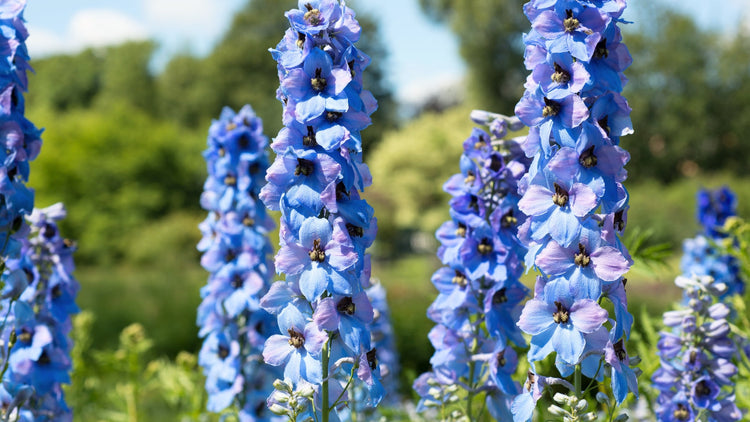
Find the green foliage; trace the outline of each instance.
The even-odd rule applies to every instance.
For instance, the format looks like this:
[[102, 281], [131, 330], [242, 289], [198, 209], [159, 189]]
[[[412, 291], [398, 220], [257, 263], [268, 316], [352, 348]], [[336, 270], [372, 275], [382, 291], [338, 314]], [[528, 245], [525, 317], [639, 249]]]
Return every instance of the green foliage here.
[[63, 200], [69, 211], [69, 216], [63, 224], [65, 233], [79, 242], [78, 262], [110, 262], [122, 256], [128, 244], [122, 240], [146, 223], [178, 210], [197, 208], [205, 171], [200, 156], [204, 144], [203, 135], [187, 132], [171, 123], [160, 121], [132, 107], [121, 105], [97, 110], [81, 110], [57, 114], [50, 110], [35, 110], [29, 114], [32, 121], [45, 128], [43, 151], [35, 162], [30, 182], [37, 192], [37, 206], [44, 206]]
[[74, 343], [72, 355], [74, 368], [71, 385], [66, 388], [66, 399], [73, 409], [76, 420], [94, 421], [129, 422], [161, 420], [180, 421], [218, 421], [220, 416], [209, 414], [205, 411], [206, 396], [203, 387], [204, 379], [198, 366], [196, 356], [185, 352], [178, 354], [174, 361], [163, 358], [148, 361], [153, 343], [140, 323], [129, 325], [120, 333], [119, 344], [116, 350], [90, 350], [91, 340], [89, 333], [94, 317], [90, 312], [83, 312], [75, 318], [72, 332]]

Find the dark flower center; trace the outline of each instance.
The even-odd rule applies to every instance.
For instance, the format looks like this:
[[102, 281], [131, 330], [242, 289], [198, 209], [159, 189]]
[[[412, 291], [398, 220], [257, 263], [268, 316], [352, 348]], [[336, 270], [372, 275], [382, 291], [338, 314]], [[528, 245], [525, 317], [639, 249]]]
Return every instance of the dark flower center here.
[[477, 250], [480, 254], [485, 255], [487, 255], [493, 252], [493, 246], [490, 240], [486, 238], [483, 238], [477, 246]]
[[240, 148], [246, 148], [250, 145], [250, 141], [249, 136], [245, 133], [243, 133], [239, 138], [237, 142]]
[[673, 413], [673, 415], [676, 420], [683, 421], [689, 420], [690, 416], [688, 409], [681, 403], [677, 404], [677, 408]]
[[43, 351], [41, 355], [39, 357], [37, 361], [38, 364], [42, 365], [46, 365], [51, 363], [51, 360], [49, 356], [46, 351]]
[[349, 223], [347, 223], [346, 226], [348, 232], [351, 237], [362, 237], [364, 233], [364, 231], [362, 227], [356, 226]]
[[303, 136], [303, 145], [307, 147], [313, 147], [317, 145], [316, 136], [314, 129], [312, 126], [307, 126], [307, 135]]
[[226, 154], [226, 152], [224, 148], [222, 147], [220, 147], [218, 151], [218, 155], [221, 157], [224, 157]]
[[229, 354], [229, 349], [226, 347], [222, 345], [218, 347], [218, 353], [217, 353], [220, 359], [225, 359]]
[[303, 334], [291, 328], [287, 330], [289, 337], [288, 344], [296, 348], [300, 348], [304, 346], [305, 339]]
[[356, 310], [356, 306], [353, 302], [351, 297], [344, 297], [337, 303], [336, 308], [339, 313], [344, 313], [350, 316], [354, 314]]
[[226, 253], [225, 258], [225, 262], [230, 262], [236, 258], [236, 253], [232, 250], [228, 250]]
[[587, 253], [585, 247], [581, 242], [578, 246], [579, 248], [579, 253], [575, 253], [574, 260], [575, 265], [582, 267], [587, 267], [590, 263], [590, 257]]
[[608, 50], [606, 46], [607, 39], [606, 38], [602, 38], [598, 43], [595, 48], [593, 55], [594, 60], [595, 59], [599, 59], [606, 58], [608, 57]]
[[615, 213], [613, 223], [613, 228], [617, 231], [622, 231], [624, 228], [624, 220], [623, 218], [624, 214], [624, 210], [620, 210]]
[[239, 274], [235, 274], [231, 281], [231, 286], [235, 289], [237, 289], [243, 286], [244, 282], [242, 278]]
[[455, 275], [452, 279], [452, 283], [458, 285], [462, 288], [466, 286], [467, 284], [467, 280], [466, 276], [462, 273], [456, 270]]
[[295, 176], [299, 176], [301, 175], [308, 176], [312, 174], [314, 170], [314, 164], [312, 161], [304, 159], [298, 159], [298, 164], [295, 170]]
[[621, 339], [613, 345], [616, 357], [618, 358], [618, 360], [622, 362], [626, 361], [627, 357], [627, 353], [624, 346], [624, 341]]
[[532, 372], [528, 370], [527, 380], [525, 384], [525, 389], [530, 392], [532, 387], [535, 382], [536, 375]]
[[578, 19], [573, 16], [572, 10], [568, 9], [566, 12], [566, 18], [563, 22], [564, 27], [566, 32], [572, 32], [580, 27], [580, 23]]
[[327, 111], [326, 114], [326, 120], [330, 122], [334, 122], [341, 118], [343, 115], [343, 113], [334, 111]]
[[306, 40], [306, 35], [303, 33], [298, 33], [298, 38], [296, 42], [297, 47], [301, 49], [304, 47], [304, 44]]
[[699, 396], [703, 397], [707, 396], [711, 394], [711, 390], [708, 384], [705, 380], [702, 380], [696, 385], [695, 390], [696, 394]]
[[64, 240], [63, 238], [63, 243], [66, 248], [72, 248], [76, 246], [76, 242], [73, 241], [69, 239], [65, 238]]
[[496, 356], [496, 362], [498, 367], [503, 367], [505, 366], [507, 362], [504, 356], [505, 352], [505, 350], [501, 350], [503, 351], [498, 352]]
[[503, 160], [502, 156], [501, 156], [497, 154], [493, 154], [490, 158], [490, 162], [489, 167], [493, 172], [497, 172], [504, 168], [505, 164], [504, 160]]
[[567, 205], [569, 199], [569, 195], [567, 191], [558, 184], [554, 183], [555, 192], [552, 198], [553, 203], [561, 207]]
[[55, 299], [60, 298], [63, 294], [62, 287], [61, 289], [60, 285], [56, 285], [52, 288], [51, 292], [52, 298]]
[[313, 249], [309, 253], [311, 261], [324, 262], [325, 258], [325, 252], [322, 247], [320, 239], [315, 239], [313, 245]]
[[476, 179], [474, 172], [470, 171], [468, 171], [464, 181], [466, 185], [467, 184], [472, 184]]
[[603, 118], [598, 120], [597, 122], [602, 129], [609, 135], [610, 133], [610, 129], [608, 125], [608, 116], [604, 116]]
[[31, 342], [33, 336], [32, 332], [27, 330], [28, 329], [22, 329], [20, 336], [19, 334], [17, 339], [23, 343], [27, 343]]
[[689, 359], [689, 363], [692, 365], [696, 363], [697, 359], [697, 352], [694, 350], [690, 352]]
[[553, 313], [553, 319], [555, 323], [562, 324], [569, 322], [569, 310], [565, 308], [563, 304], [559, 301], [555, 301], [554, 303], [558, 309]]
[[594, 152], [594, 148], [593, 144], [592, 146], [585, 150], [579, 157], [579, 161], [580, 165], [586, 168], [591, 168], [597, 165], [598, 160]]
[[476, 149], [480, 149], [487, 146], [487, 143], [484, 135], [479, 135], [478, 141], [474, 144], [474, 148]]
[[375, 348], [373, 348], [373, 349], [367, 352], [366, 355], [367, 360], [370, 367], [370, 369], [374, 371], [377, 367], [378, 363], [378, 361]]
[[231, 175], [227, 175], [224, 179], [224, 184], [228, 186], [235, 186], [237, 182], [237, 178], [234, 176], [230, 174]]
[[321, 15], [320, 11], [318, 9], [314, 9], [309, 3], [304, 6], [307, 10], [304, 16], [304, 20], [310, 24], [314, 26], [318, 25], [322, 22]]
[[506, 295], [506, 288], [502, 288], [495, 292], [492, 298], [492, 303], [495, 304], [501, 304], [505, 303], [509, 300], [508, 299]]
[[45, 238], [50, 239], [54, 237], [56, 233], [56, 231], [55, 227], [51, 224], [47, 223], [42, 230], [42, 234]]
[[464, 224], [460, 223], [458, 223], [458, 226], [456, 230], [455, 234], [460, 237], [465, 237], [467, 232], [467, 228]]
[[252, 218], [248, 215], [247, 215], [243, 218], [242, 223], [243, 225], [247, 227], [250, 227], [254, 225], [255, 223], [254, 219]]
[[509, 228], [516, 225], [518, 221], [516, 217], [514, 217], [513, 213], [512, 209], [501, 218], [501, 226], [504, 228]]
[[326, 79], [322, 77], [322, 69], [316, 68], [315, 72], [315, 76], [311, 80], [311, 85], [313, 89], [318, 92], [322, 91], [326, 88], [327, 84]]
[[561, 105], [557, 102], [548, 99], [548, 98], [544, 97], [545, 106], [542, 111], [543, 113], [543, 117], [555, 116], [559, 113], [561, 109]]
[[569, 82], [571, 78], [571, 76], [569, 72], [556, 63], [554, 63], [554, 72], [551, 76], [551, 80], [559, 84], [565, 84]]

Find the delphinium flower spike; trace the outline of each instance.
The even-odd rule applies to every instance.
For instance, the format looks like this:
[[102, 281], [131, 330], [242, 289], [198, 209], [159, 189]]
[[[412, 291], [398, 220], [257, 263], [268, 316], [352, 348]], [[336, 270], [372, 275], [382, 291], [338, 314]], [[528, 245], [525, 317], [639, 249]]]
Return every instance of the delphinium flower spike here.
[[736, 364], [740, 353], [737, 342], [747, 341], [732, 331], [727, 318], [731, 313], [730, 308], [719, 299], [727, 293], [728, 285], [709, 276], [677, 276], [676, 284], [683, 289], [687, 305], [664, 314], [664, 324], [671, 330], [660, 333], [658, 345], [661, 366], [652, 376], [652, 384], [659, 392], [656, 411], [657, 420], [661, 422], [689, 422], [696, 421], [725, 422], [742, 420], [742, 413], [735, 404], [735, 388], [738, 369]]
[[[517, 326], [532, 337], [528, 359], [532, 364], [554, 354], [556, 366], [564, 378], [573, 376], [570, 400], [555, 400], [560, 404], [580, 406], [576, 414], [585, 414], [586, 405], [583, 400], [582, 375], [602, 381], [604, 372], [610, 374], [615, 404], [620, 404], [629, 392], [637, 393], [636, 377], [625, 347], [633, 320], [627, 309], [624, 275], [631, 265], [631, 258], [619, 239], [625, 226], [629, 195], [622, 184], [626, 177], [624, 166], [630, 155], [619, 146], [620, 137], [632, 133], [628, 104], [620, 94], [626, 81], [622, 72], [632, 61], [622, 40], [619, 25], [626, 4], [624, 0], [533, 0], [523, 7], [533, 29], [523, 38], [526, 45], [525, 64], [531, 72], [525, 84], [526, 92], [515, 108], [516, 115], [531, 129], [522, 147], [533, 162], [528, 173], [519, 185], [519, 210], [528, 217], [519, 229], [519, 238], [529, 247], [525, 260], [527, 267], [535, 267], [543, 274], [538, 279], [534, 296], [524, 308]], [[532, 371], [513, 407], [515, 421], [528, 421], [545, 386], [559, 381]], [[615, 315], [610, 315], [600, 304], [605, 297], [612, 303]]]
[[[266, 363], [283, 368], [283, 379], [276, 384], [281, 388], [268, 400], [273, 409], [292, 418], [314, 418], [324, 422], [337, 417], [336, 411], [349, 403], [349, 387], [359, 382], [367, 391], [366, 405], [377, 406], [385, 392], [380, 380], [379, 351], [372, 347], [371, 331], [375, 311], [365, 291], [370, 285], [370, 261], [365, 252], [374, 240], [377, 225], [371, 208], [358, 194], [372, 182], [369, 169], [362, 161], [361, 131], [371, 123], [370, 116], [377, 106], [373, 95], [362, 87], [362, 73], [371, 60], [353, 45], [359, 39], [360, 28], [353, 11], [341, 0], [300, 0], [297, 8], [285, 13], [291, 26], [272, 53], [278, 64], [280, 87], [276, 94], [284, 106], [282, 129], [271, 146], [277, 155], [266, 176], [268, 183], [259, 195], [271, 210], [281, 210], [280, 247], [275, 260], [277, 270], [286, 280], [276, 282], [261, 302], [262, 306], [277, 317], [280, 333], [267, 339], [263, 353]], [[313, 393], [306, 409], [301, 409], [296, 398], [307, 397], [311, 385]], [[281, 405], [282, 400], [294, 396], [296, 407]]]
[[67, 215], [62, 203], [43, 209], [35, 209], [29, 218], [31, 229], [30, 237], [22, 243], [21, 258], [8, 261], [8, 267], [23, 272], [30, 283], [13, 305], [14, 315], [7, 323], [12, 324], [10, 340], [13, 344], [0, 391], [0, 398], [7, 416], [13, 414], [21, 420], [46, 421], [72, 421], [72, 412], [66, 404], [62, 384], [70, 382], [71, 361], [70, 354], [72, 347], [69, 334], [72, 327], [71, 315], [79, 311], [74, 299], [80, 286], [72, 275], [74, 268], [72, 255], [75, 250], [75, 243], [61, 236], [57, 223]]
[[520, 392], [520, 386], [510, 378], [517, 368], [517, 355], [512, 346], [525, 347], [525, 341], [515, 324], [522, 300], [528, 295], [528, 289], [518, 280], [523, 271], [522, 259], [526, 251], [516, 237], [517, 226], [524, 220], [518, 211], [517, 181], [525, 174], [530, 163], [515, 140], [505, 139], [509, 128], [514, 131], [523, 126], [518, 119], [476, 110], [471, 115], [475, 123], [488, 126], [490, 131], [476, 127], [464, 144], [464, 152], [460, 160], [461, 173], [454, 175], [444, 184], [444, 190], [451, 194], [450, 208], [451, 218], [436, 233], [441, 245], [437, 253], [444, 266], [434, 274], [431, 280], [440, 293], [428, 310], [428, 317], [436, 323], [429, 337], [435, 349], [431, 362], [433, 371], [421, 375], [413, 385], [421, 398], [418, 409], [439, 411], [442, 417], [475, 419], [479, 417], [473, 410], [475, 396], [484, 399], [490, 413], [498, 420], [508, 420], [510, 416], [509, 406], [512, 398]]
[[[28, 36], [23, 17], [26, 0], [0, 2], [0, 42], [3, 46], [0, 67], [0, 131], [3, 144], [0, 168], [0, 234], [0, 278], [2, 282], [2, 294], [0, 298], [0, 332], [0, 356], [2, 360], [3, 376], [7, 377], [12, 349], [18, 343], [16, 324], [34, 317], [27, 305], [17, 305], [20, 296], [31, 282], [27, 271], [31, 271], [31, 262], [20, 253], [29, 233], [29, 227], [25, 219], [31, 214], [34, 204], [34, 192], [25, 185], [29, 177], [29, 161], [35, 159], [41, 148], [40, 130], [24, 117], [25, 110], [24, 95], [28, 85], [27, 71], [31, 69], [28, 62], [29, 58], [25, 42]], [[22, 404], [27, 402], [33, 393], [32, 386], [23, 387], [20, 383], [11, 383], [2, 394], [3, 413], [10, 414]], [[23, 261], [24, 265], [16, 264]]]
[[686, 239], [683, 244], [683, 256], [681, 262], [681, 269], [683, 274], [700, 276], [709, 275], [717, 281], [728, 285], [724, 297], [744, 294], [745, 286], [739, 272], [739, 265], [735, 257], [721, 253], [714, 243], [730, 241], [722, 230], [726, 219], [736, 215], [737, 200], [733, 192], [725, 187], [713, 191], [701, 190], [697, 193], [698, 211], [698, 220], [704, 231], [694, 238]]
[[219, 412], [235, 404], [242, 420], [268, 420], [277, 417], [266, 409], [265, 400], [272, 390], [271, 384], [278, 375], [278, 371], [264, 364], [262, 357], [263, 344], [270, 335], [278, 333], [275, 318], [260, 307], [260, 299], [268, 290], [273, 272], [270, 256], [272, 249], [267, 235], [275, 225], [258, 198], [268, 164], [267, 139], [263, 133], [262, 123], [250, 106], [245, 106], [237, 113], [228, 108], [224, 109], [219, 120], [213, 122], [209, 130], [208, 147], [204, 154], [207, 163], [208, 175], [201, 198], [201, 206], [210, 213], [200, 226], [203, 236], [198, 248], [203, 254], [200, 264], [211, 273], [207, 285], [201, 290], [202, 302], [198, 311], [199, 335], [204, 338], [198, 361], [204, 369], [209, 411]]

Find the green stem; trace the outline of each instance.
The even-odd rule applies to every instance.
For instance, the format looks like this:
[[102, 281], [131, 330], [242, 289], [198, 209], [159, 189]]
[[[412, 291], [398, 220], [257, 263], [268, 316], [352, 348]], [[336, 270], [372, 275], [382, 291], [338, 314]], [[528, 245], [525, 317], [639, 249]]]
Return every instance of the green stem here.
[[472, 416], [472, 402], [474, 395], [474, 391], [473, 384], [476, 366], [476, 363], [472, 360], [469, 365], [469, 384], [468, 382], [469, 390], [467, 396], [467, 405], [466, 414], [469, 421], [473, 421]]
[[330, 411], [329, 402], [329, 385], [328, 381], [329, 363], [329, 348], [330, 340], [324, 344], [322, 351], [322, 376], [323, 380], [322, 389], [322, 404], [321, 408], [322, 414], [322, 422], [329, 422], [329, 415]]
[[582, 372], [581, 365], [579, 364], [575, 366], [574, 380], [575, 392], [575, 396], [580, 399], [581, 397], [582, 376]]

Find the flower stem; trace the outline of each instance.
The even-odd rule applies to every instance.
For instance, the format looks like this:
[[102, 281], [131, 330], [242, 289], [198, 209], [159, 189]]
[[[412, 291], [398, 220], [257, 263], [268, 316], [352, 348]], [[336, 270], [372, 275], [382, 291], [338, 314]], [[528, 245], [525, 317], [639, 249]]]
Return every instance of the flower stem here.
[[575, 392], [575, 396], [580, 399], [581, 397], [582, 379], [582, 375], [581, 364], [579, 364], [575, 366], [574, 380]]
[[[466, 415], [469, 421], [473, 421], [472, 414], [472, 402], [475, 395], [474, 382], [475, 375], [476, 369], [476, 362], [472, 359], [469, 364], [469, 377], [467, 385], [468, 385], [469, 389], [467, 393], [467, 402]], [[477, 350], [479, 346], [477, 339], [477, 334], [478, 329], [475, 327], [475, 333], [474, 340], [472, 344], [471, 353], [472, 356], [477, 353]]]
[[322, 389], [322, 403], [321, 407], [322, 415], [322, 422], [329, 422], [329, 414], [330, 410], [329, 401], [329, 383], [328, 379], [329, 365], [329, 350], [330, 340], [325, 342], [322, 350], [322, 376], [323, 380]]

